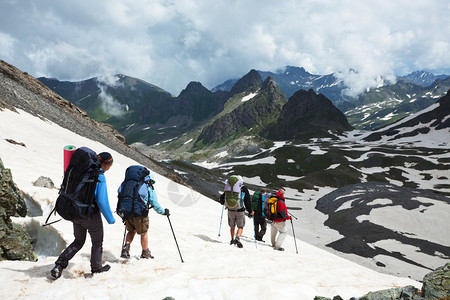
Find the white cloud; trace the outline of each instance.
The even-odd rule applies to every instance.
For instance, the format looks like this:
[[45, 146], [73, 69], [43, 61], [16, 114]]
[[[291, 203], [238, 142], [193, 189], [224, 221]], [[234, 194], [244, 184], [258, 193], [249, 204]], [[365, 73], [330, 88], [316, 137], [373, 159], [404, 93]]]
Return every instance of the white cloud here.
[[[379, 78], [391, 78], [395, 74], [402, 74], [420, 69], [450, 72], [450, 38], [449, 34], [450, 9], [446, 1], [396, 1], [382, 0], [375, 3], [355, 0], [286, 2], [260, 1], [215, 1], [213, 6], [209, 1], [181, 1], [143, 0], [131, 2], [120, 0], [54, 2], [48, 0], [37, 3], [29, 0], [4, 2], [0, 4], [0, 43], [7, 46], [0, 53], [10, 63], [34, 75], [53, 77], [63, 80], [80, 80], [96, 76], [119, 73], [143, 79], [176, 95], [191, 81], [199, 81], [209, 89], [228, 79], [240, 77], [253, 68], [273, 71], [286, 65], [299, 66], [314, 74], [338, 73], [346, 83], [351, 84], [353, 93], [376, 85]], [[357, 76], [348, 69], [358, 70]]]
[[100, 91], [99, 98], [102, 102], [102, 108], [104, 112], [108, 112], [110, 114], [114, 116], [122, 116], [126, 109], [125, 105], [120, 104], [113, 96], [107, 93], [106, 87], [100, 84], [99, 87], [100, 87]]
[[13, 39], [10, 35], [0, 32], [0, 56], [7, 58], [10, 57], [13, 47], [14, 41], [14, 37]]

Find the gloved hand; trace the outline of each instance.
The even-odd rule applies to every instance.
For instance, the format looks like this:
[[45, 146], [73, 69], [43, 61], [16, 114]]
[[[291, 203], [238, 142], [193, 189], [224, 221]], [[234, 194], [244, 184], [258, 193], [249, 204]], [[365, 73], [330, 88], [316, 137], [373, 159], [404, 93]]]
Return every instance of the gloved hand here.
[[165, 209], [164, 215], [169, 216], [170, 216], [169, 210], [170, 209], [166, 208]]

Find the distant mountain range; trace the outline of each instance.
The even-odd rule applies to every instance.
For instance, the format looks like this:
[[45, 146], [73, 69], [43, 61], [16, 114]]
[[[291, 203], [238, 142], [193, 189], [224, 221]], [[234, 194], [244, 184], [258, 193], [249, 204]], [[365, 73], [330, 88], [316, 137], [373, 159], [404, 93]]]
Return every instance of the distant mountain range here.
[[[272, 77], [278, 85], [281, 91], [285, 94], [288, 99], [291, 96], [297, 91], [301, 89], [307, 90], [312, 89], [317, 93], [320, 93], [324, 95], [335, 103], [343, 102], [347, 97], [343, 98], [342, 90], [348, 87], [333, 74], [321, 75], [315, 75], [308, 72], [302, 67], [287, 66], [283, 69], [281, 69], [277, 72], [257, 71], [264, 80], [268, 77]], [[424, 71], [416, 71], [404, 76], [398, 76], [397, 80], [406, 81], [418, 85], [426, 87], [431, 85], [438, 79], [443, 80], [450, 77], [450, 75], [435, 75], [432, 73]], [[231, 79], [213, 88], [212, 91], [230, 91], [233, 86], [239, 79]]]
[[[86, 111], [92, 117], [98, 121], [109, 123], [126, 136], [128, 143], [140, 142], [150, 145], [173, 139], [206, 124], [223, 110], [225, 103], [240, 91], [239, 79], [231, 79], [209, 91], [198, 82], [191, 82], [177, 97], [149, 83], [123, 75], [116, 75], [112, 80], [107, 78], [94, 78], [79, 82], [61, 82], [55, 79], [38, 78], [45, 84], [60, 95]], [[323, 95], [345, 114], [351, 126], [360, 129], [373, 129], [385, 126], [431, 105], [450, 88], [450, 77], [446, 75], [435, 75], [429, 72], [419, 71], [398, 78], [397, 83], [370, 90], [361, 94], [356, 98], [349, 98], [342, 93], [346, 86], [333, 75], [312, 75], [303, 68], [289, 66], [277, 72], [256, 71], [263, 81], [270, 77], [288, 100], [297, 90], [312, 90]]]
[[[411, 116], [384, 128], [378, 130], [372, 133], [365, 138], [366, 141], [377, 141], [381, 140], [396, 141], [404, 139], [416, 138], [419, 143], [421, 137], [419, 136], [433, 132], [438, 132], [441, 130], [450, 129], [450, 94], [448, 91], [447, 94], [439, 99], [436, 103], [423, 110], [420, 114]], [[450, 140], [443, 138], [441, 141], [442, 145], [450, 144]]]
[[[351, 125], [356, 128], [368, 130], [381, 127], [419, 111], [432, 104], [450, 88], [450, 75], [437, 75], [424, 71], [417, 71], [405, 76], [398, 76], [396, 83], [367, 91], [354, 98], [344, 95], [343, 92], [347, 87], [332, 74], [324, 75], [318, 75], [310, 74], [303, 68], [288, 66], [284, 69], [277, 72], [258, 71], [263, 79], [269, 76], [273, 78], [283, 93], [289, 98], [297, 91], [301, 89], [306, 90], [312, 89], [317, 93], [321, 93], [333, 102], [347, 117]], [[229, 80], [216, 87], [212, 91], [219, 90], [228, 91], [237, 80]]]
[[405, 80], [409, 80], [416, 84], [418, 84], [424, 86], [429, 86], [433, 84], [436, 80], [444, 80], [450, 76], [450, 75], [444, 75], [446, 74], [438, 75], [434, 75], [433, 73], [422, 71], [416, 71], [402, 77], [399, 77]]
[[122, 75], [116, 75], [112, 79], [95, 78], [79, 82], [61, 82], [55, 79], [39, 78], [42, 82], [54, 91], [86, 111], [90, 116], [98, 121], [110, 124], [126, 136], [128, 143], [139, 142], [154, 144], [172, 138], [204, 122], [222, 110], [225, 99], [222, 92], [212, 93], [197, 82], [192, 82], [182, 91], [178, 97], [174, 97], [169, 93], [153, 85], [138, 79]]
[[[248, 74], [236, 82], [229, 91], [210, 91], [197, 82], [192, 82], [176, 98], [155, 86], [134, 78], [118, 75], [111, 79], [100, 78], [74, 83], [58, 81], [54, 79], [38, 78], [45, 84], [62, 96], [86, 111], [92, 118], [112, 125], [126, 137], [128, 143], [141, 142], [147, 144], [163, 144], [167, 152], [175, 149], [178, 154], [182, 149], [186, 152], [201, 150], [206, 146], [215, 148], [231, 139], [236, 140], [243, 136], [257, 136], [272, 139], [282, 136], [288, 139], [303, 139], [318, 136], [329, 136], [328, 132], [333, 130], [352, 129], [340, 111], [329, 101], [314, 103], [318, 99], [326, 99], [324, 95], [317, 96], [313, 90], [305, 94], [299, 94], [291, 100], [298, 103], [299, 98], [314, 99], [308, 105], [315, 108], [315, 114], [327, 111], [327, 116], [320, 118], [309, 112], [299, 116], [285, 112], [281, 123], [278, 119], [285, 103], [289, 102], [272, 77], [263, 78], [256, 70], [251, 70]], [[295, 127], [289, 126], [289, 130], [283, 130], [283, 124], [296, 123]], [[323, 123], [334, 119], [337, 123]], [[299, 118], [304, 118], [306, 122], [298, 122]], [[323, 105], [332, 107], [332, 109], [324, 109]]]
[[[341, 98], [341, 92], [345, 87], [342, 81], [338, 80], [333, 74], [325, 75], [314, 75], [307, 72], [304, 68], [300, 67], [287, 66], [285, 69], [278, 72], [257, 71], [264, 81], [268, 77], [272, 77], [286, 97], [287, 98], [291, 97], [295, 92], [301, 89], [306, 90], [312, 89], [317, 93], [321, 93], [334, 102], [339, 102]], [[238, 80], [239, 79], [230, 79], [212, 89], [212, 91], [229, 91]]]
[[344, 111], [351, 124], [356, 128], [370, 130], [382, 127], [415, 113], [435, 103], [437, 99], [443, 96], [450, 87], [450, 76], [443, 80], [437, 78], [430, 86], [425, 86], [413, 83], [409, 80], [399, 79], [395, 84], [381, 87], [361, 94], [351, 102], [346, 101], [337, 105], [340, 110]]

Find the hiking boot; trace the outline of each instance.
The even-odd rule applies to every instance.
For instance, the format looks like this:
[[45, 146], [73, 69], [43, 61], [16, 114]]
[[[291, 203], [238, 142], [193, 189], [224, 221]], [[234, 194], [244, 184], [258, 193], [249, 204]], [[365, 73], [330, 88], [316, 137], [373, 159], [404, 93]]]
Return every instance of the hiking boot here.
[[129, 249], [130, 251], [130, 244], [125, 244], [122, 248], [121, 256], [119, 257], [126, 258], [130, 258]]
[[55, 264], [55, 267], [51, 270], [51, 274], [54, 279], [59, 279], [57, 278], [61, 277], [62, 272], [64, 268], [62, 266]]
[[100, 273], [109, 271], [110, 269], [110, 265], [105, 265], [99, 268], [94, 270], [93, 268], [91, 271], [92, 274], [96, 273]]
[[238, 248], [243, 248], [243, 246], [241, 242], [240, 243], [240, 238], [237, 236], [236, 235], [235, 242]]
[[145, 258], [146, 259], [150, 258], [152, 259], [154, 258], [151, 254], [150, 250], [148, 249], [144, 250], [142, 250], [141, 258]]
[[230, 245], [236, 244], [236, 240], [234, 239], [233, 238], [230, 242]]

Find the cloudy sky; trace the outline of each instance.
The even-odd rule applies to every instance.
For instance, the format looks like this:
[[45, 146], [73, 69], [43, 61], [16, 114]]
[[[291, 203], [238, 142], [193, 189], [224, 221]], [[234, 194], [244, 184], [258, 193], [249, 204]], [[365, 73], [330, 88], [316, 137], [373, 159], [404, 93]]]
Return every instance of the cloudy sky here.
[[[158, 86], [176, 95], [191, 81], [198, 81], [210, 89], [231, 78], [239, 78], [253, 69], [273, 72], [286, 65], [299, 66], [314, 74], [337, 73], [357, 91], [377, 84], [377, 78], [392, 79], [394, 74], [404, 75], [417, 70], [425, 70], [440, 74], [450, 74], [450, 2], [446, 0], [385, 0], [371, 1], [349, 0], [303, 0], [295, 1], [251, 0], [244, 1], [224, 0], [207, 1], [203, 0], [89, 0], [65, 1], [43, 0], [1, 0], [0, 5], [0, 58], [36, 77], [44, 76], [73, 81], [84, 80], [92, 77], [119, 73], [139, 78]], [[358, 70], [356, 75], [348, 69]]]

